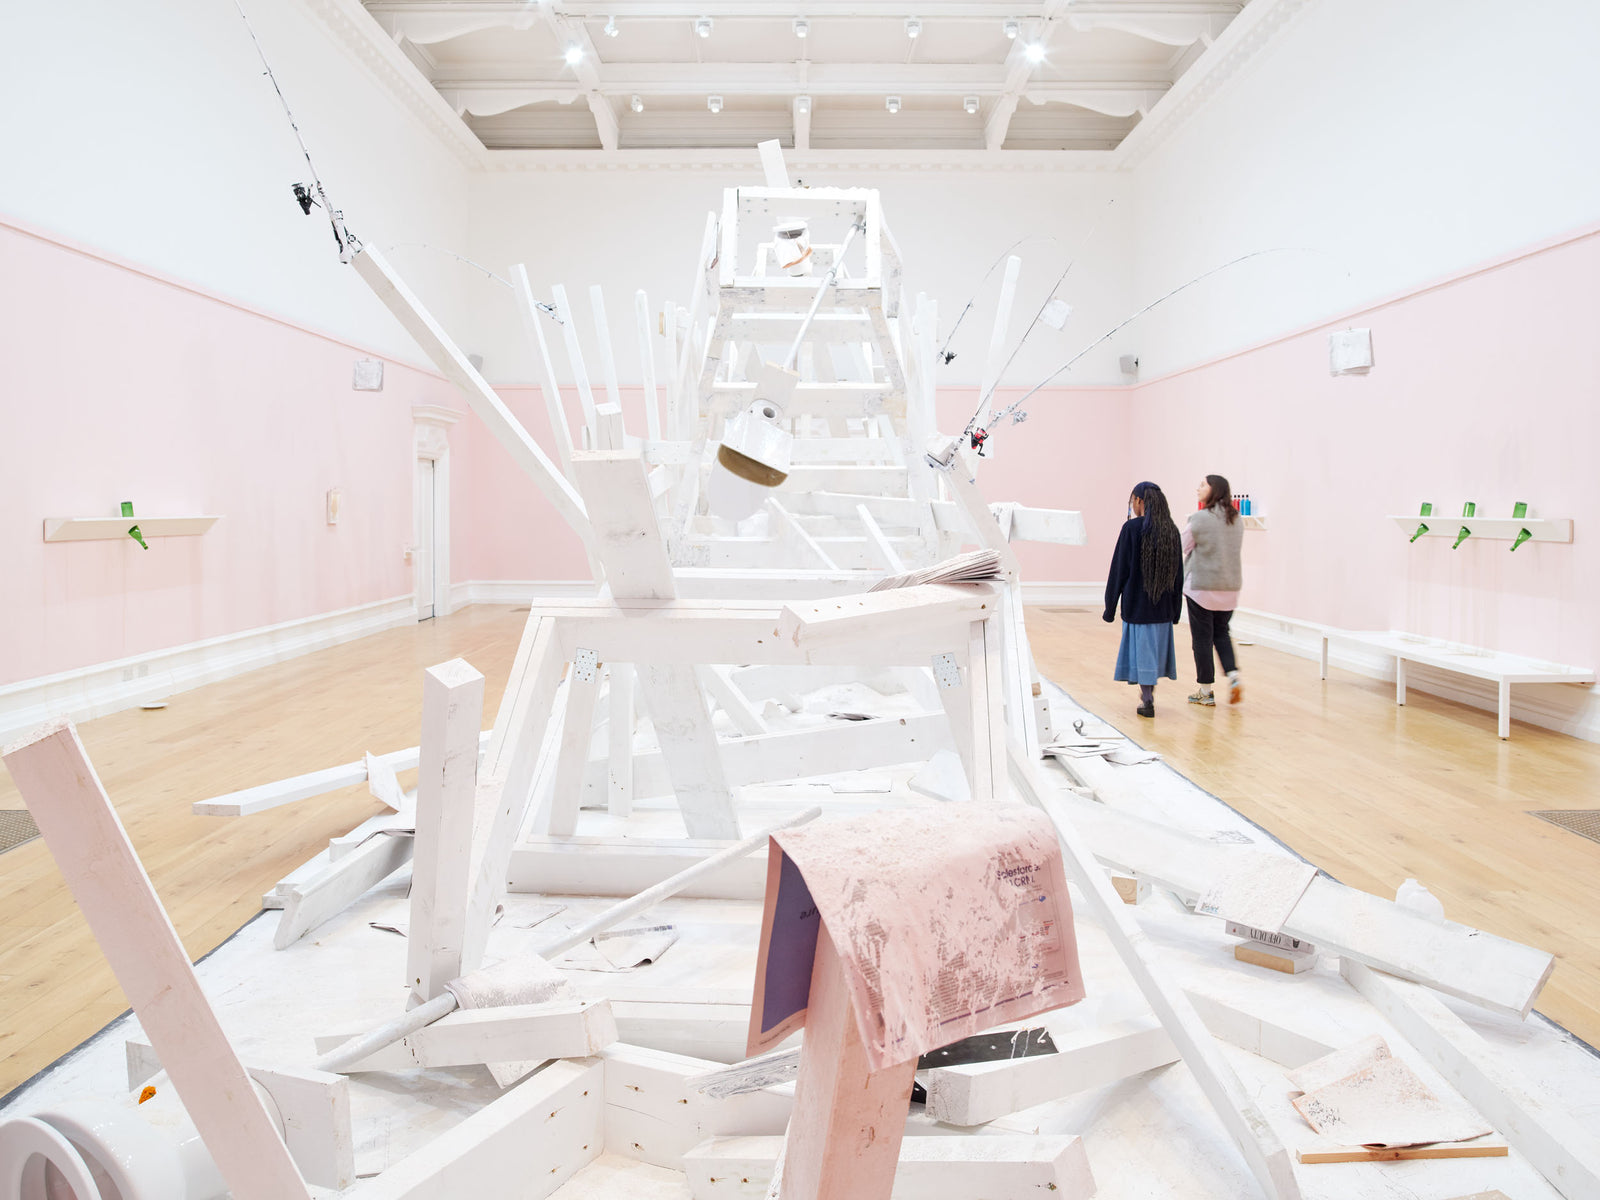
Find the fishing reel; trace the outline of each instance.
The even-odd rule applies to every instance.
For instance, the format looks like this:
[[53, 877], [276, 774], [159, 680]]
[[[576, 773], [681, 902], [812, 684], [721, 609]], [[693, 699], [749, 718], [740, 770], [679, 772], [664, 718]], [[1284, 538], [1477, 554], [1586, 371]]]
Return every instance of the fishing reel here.
[[973, 428], [969, 434], [971, 448], [981, 457], [986, 457], [984, 448], [990, 436], [988, 430], [981, 428]]

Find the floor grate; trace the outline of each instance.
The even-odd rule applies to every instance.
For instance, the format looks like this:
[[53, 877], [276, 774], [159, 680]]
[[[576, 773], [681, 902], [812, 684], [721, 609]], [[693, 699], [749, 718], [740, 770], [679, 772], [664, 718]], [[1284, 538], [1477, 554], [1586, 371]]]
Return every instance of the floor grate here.
[[1528, 810], [1531, 815], [1561, 827], [1600, 844], [1600, 808], [1588, 810]]
[[30, 841], [39, 836], [39, 831], [30, 813], [25, 808], [16, 810], [0, 810], [0, 853]]

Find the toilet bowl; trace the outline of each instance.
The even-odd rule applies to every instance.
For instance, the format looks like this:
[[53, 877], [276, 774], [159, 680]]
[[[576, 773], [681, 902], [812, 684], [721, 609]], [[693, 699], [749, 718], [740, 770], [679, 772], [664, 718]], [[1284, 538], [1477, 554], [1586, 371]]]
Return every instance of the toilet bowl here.
[[100, 1191], [85, 1160], [63, 1135], [46, 1123], [30, 1116], [0, 1121], [0, 1200], [102, 1200]]

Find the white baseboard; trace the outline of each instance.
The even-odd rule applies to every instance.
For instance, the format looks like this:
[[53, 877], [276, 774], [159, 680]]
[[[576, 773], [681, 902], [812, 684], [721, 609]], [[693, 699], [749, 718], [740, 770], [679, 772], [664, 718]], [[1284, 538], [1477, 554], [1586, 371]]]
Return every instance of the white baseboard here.
[[[1512, 685], [1512, 718], [1593, 742], [1600, 742], [1600, 686], [1559, 683]], [[1320, 625], [1277, 614], [1242, 608], [1236, 610], [1231, 626], [1234, 637], [1315, 661], [1320, 657]], [[1498, 710], [1498, 694], [1494, 682], [1410, 663], [1406, 673], [1406, 687], [1492, 713]], [[1330, 665], [1375, 679], [1394, 680], [1394, 659], [1335, 639], [1330, 644]]]
[[536, 598], [560, 599], [591, 598], [597, 594], [597, 585], [591, 580], [516, 581], [497, 580], [460, 581], [451, 585], [450, 599], [452, 611], [471, 604], [527, 604]]
[[77, 721], [88, 720], [415, 621], [414, 597], [407, 595], [160, 650], [0, 687], [0, 741], [62, 715]]

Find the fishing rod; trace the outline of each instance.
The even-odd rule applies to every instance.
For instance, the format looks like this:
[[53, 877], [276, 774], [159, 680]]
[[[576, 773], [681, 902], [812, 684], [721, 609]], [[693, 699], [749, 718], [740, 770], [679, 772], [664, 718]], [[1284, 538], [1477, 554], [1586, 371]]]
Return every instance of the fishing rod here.
[[264, 73], [271, 83], [285, 112], [311, 174], [311, 186], [298, 182], [292, 185], [294, 196], [304, 214], [309, 216], [314, 204], [328, 213], [333, 234], [342, 262], [348, 263], [360, 246], [359, 241], [345, 227], [342, 211], [332, 207], [324, 187], [294, 116], [240, 0], [234, 0], [235, 6], [245, 26], [264, 68]]
[[979, 294], [998, 268], [1017, 247], [1030, 240], [1039, 239], [1054, 242], [1059, 241], [1054, 235], [1044, 234], [1026, 234], [1006, 248], [986, 272], [973, 292], [939, 350], [938, 355], [944, 365], [948, 365], [957, 355], [949, 351], [949, 347], [966, 316], [974, 306]]
[[[1299, 247], [1275, 247], [1248, 253], [1209, 270], [1157, 298], [1093, 341], [1009, 406], [991, 418], [990, 424], [995, 424], [1017, 412], [1025, 401], [1048, 385], [1091, 351], [1144, 315], [1190, 287], [1220, 272], [1250, 259], [1265, 255], [1303, 249]], [[980, 407], [968, 424], [964, 434], [978, 450], [990, 435], [987, 429], [976, 428], [977, 420], [982, 411]]]
[[1102, 223], [1110, 206], [1115, 203], [1115, 197], [1108, 202], [1096, 222], [1080, 242], [1061, 274], [1046, 294], [1042, 303], [1005, 362], [995, 375], [988, 391], [980, 397], [977, 412], [981, 414], [1030, 335], [1051, 303], [1081, 254], [1090, 242]]

